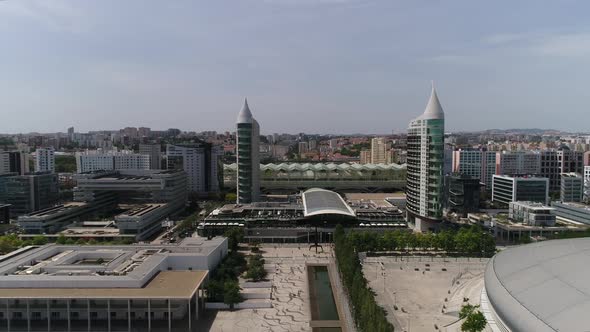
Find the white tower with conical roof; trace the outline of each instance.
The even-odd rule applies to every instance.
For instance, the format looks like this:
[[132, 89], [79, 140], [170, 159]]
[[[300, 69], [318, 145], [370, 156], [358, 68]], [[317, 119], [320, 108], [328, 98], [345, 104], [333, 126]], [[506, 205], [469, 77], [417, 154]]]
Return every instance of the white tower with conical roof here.
[[243, 107], [240, 112], [237, 119], [236, 142], [237, 174], [237, 204], [249, 203], [259, 201], [260, 189], [259, 177], [260, 173], [259, 156], [259, 141], [260, 131], [258, 123], [253, 117], [248, 104], [247, 99], [245, 99]]
[[409, 124], [407, 140], [407, 208], [408, 222], [413, 225], [417, 231], [426, 231], [436, 229], [438, 222], [442, 221], [443, 214], [444, 150], [444, 113], [433, 84], [430, 98], [423, 114]]

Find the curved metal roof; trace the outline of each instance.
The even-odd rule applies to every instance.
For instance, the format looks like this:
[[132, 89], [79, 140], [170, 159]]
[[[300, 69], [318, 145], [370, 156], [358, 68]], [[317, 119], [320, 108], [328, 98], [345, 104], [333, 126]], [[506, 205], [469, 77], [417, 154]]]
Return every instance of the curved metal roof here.
[[[406, 164], [398, 165], [400, 164], [367, 164], [345, 163], [338, 164], [334, 163], [285, 163], [275, 164], [271, 163], [269, 164], [261, 164], [260, 167], [261, 171], [271, 170], [272, 171], [298, 171], [302, 172], [309, 171], [332, 171], [336, 170], [349, 171], [370, 171], [377, 170], [381, 171], [392, 170], [401, 170], [406, 169]], [[233, 163], [228, 165], [224, 165], [224, 168], [231, 170], [237, 170], [237, 164]]]
[[348, 216], [352, 217], [356, 216], [353, 209], [350, 207], [338, 193], [328, 190], [317, 188], [313, 188], [304, 192], [302, 196], [304, 208], [304, 216], [307, 217], [324, 214], [335, 214]]
[[546, 241], [508, 249], [497, 254], [488, 264], [485, 275], [485, 287], [488, 298], [496, 313], [505, 325], [513, 331], [587, 331], [590, 324], [590, 279], [590, 238]]

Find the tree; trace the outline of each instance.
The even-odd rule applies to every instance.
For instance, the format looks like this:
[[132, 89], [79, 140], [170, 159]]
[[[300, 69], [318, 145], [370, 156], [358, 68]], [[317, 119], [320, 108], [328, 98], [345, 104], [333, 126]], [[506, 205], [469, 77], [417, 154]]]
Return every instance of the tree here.
[[230, 309], [233, 309], [235, 304], [239, 303], [243, 301], [243, 299], [240, 293], [241, 289], [238, 282], [233, 280], [229, 280], [224, 283], [223, 290], [223, 303], [229, 305]]
[[66, 238], [64, 234], [59, 234], [58, 239], [57, 237], [56, 243], [62, 245], [66, 244], [67, 239]]
[[32, 241], [33, 245], [44, 245], [48, 243], [48, 241], [46, 237], [42, 235], [38, 235], [34, 237]]
[[485, 317], [481, 311], [477, 310], [480, 306], [475, 306], [468, 304], [462, 307], [459, 313], [459, 317], [464, 320], [461, 326], [461, 330], [465, 332], [480, 332], [484, 330], [487, 324]]
[[75, 156], [71, 155], [56, 155], [55, 158], [55, 171], [61, 173], [72, 173], [76, 172], [76, 160]]
[[243, 241], [244, 234], [242, 229], [237, 227], [235, 227], [228, 229], [224, 234], [224, 236], [228, 238], [228, 246], [231, 251], [237, 251], [239, 247], [239, 243]]
[[265, 278], [267, 274], [266, 270], [264, 268], [264, 260], [260, 254], [250, 256], [249, 262], [246, 274], [246, 278], [251, 279], [254, 281], [259, 281]]
[[237, 194], [232, 192], [231, 193], [227, 193], [225, 196], [225, 201], [230, 202], [231, 202], [235, 203], [237, 200]]

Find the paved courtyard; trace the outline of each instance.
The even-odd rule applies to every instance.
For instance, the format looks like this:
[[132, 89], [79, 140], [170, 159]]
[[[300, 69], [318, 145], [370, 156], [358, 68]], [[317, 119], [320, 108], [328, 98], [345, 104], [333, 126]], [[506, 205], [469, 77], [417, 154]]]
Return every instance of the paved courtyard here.
[[437, 331], [460, 331], [460, 324], [458, 320], [458, 313], [464, 303], [470, 303], [475, 305], [479, 304], [481, 291], [484, 283], [483, 279], [485, 267], [488, 259], [447, 258], [415, 257], [369, 257], [364, 260], [363, 270], [370, 286], [377, 294], [376, 301], [385, 308], [388, 313], [388, 319], [394, 324], [396, 331], [410, 331], [414, 332]]
[[232, 311], [219, 311], [212, 323], [211, 331], [226, 332], [282, 331], [286, 332], [295, 331], [312, 331], [310, 324], [311, 317], [306, 272], [305, 267], [306, 263], [328, 263], [333, 253], [328, 245], [324, 245], [324, 252], [316, 254], [314, 249], [310, 250], [307, 244], [301, 244], [301, 246], [295, 245], [280, 246], [268, 245], [261, 246], [261, 250], [266, 263], [266, 267], [269, 272], [268, 278], [272, 283], [272, 308], [264, 309], [244, 309]]

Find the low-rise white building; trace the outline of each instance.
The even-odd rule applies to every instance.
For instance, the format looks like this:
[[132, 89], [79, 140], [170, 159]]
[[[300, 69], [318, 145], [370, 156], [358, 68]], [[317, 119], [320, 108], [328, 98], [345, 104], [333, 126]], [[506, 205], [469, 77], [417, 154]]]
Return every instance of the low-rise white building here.
[[547, 206], [541, 203], [535, 202], [522, 201], [520, 202], [509, 202], [509, 218], [515, 221], [531, 226], [554, 226], [556, 221], [556, 216], [552, 213], [555, 209]]
[[97, 331], [125, 330], [150, 331], [153, 325], [161, 330], [176, 331], [191, 331], [195, 328], [205, 299], [203, 289], [210, 270], [214, 269], [228, 252], [227, 238], [216, 237], [210, 240], [203, 238], [187, 238], [175, 245], [84, 246], [51, 244], [40, 247], [27, 247], [4, 256], [0, 262], [0, 302], [2, 306], [0, 322], [7, 330], [16, 329], [60, 331], [80, 330]]

